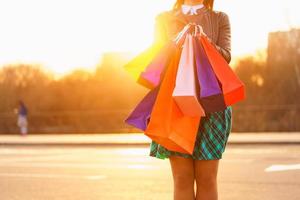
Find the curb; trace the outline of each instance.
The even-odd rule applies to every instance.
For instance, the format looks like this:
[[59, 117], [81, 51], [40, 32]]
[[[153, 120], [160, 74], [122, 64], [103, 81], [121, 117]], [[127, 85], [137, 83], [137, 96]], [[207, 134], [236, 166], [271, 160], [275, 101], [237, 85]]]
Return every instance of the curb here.
[[[7, 142], [8, 143], [2, 142], [1, 141], [0, 146], [52, 146], [71, 147], [77, 146], [88, 147], [99, 147], [118, 146], [147, 146], [151, 144], [149, 143], [109, 143], [111, 142], [105, 143], [46, 143], [42, 142], [38, 143], [31, 143]], [[276, 142], [266, 141], [228, 141], [227, 145], [300, 145], [300, 141], [274, 141]]]
[[[30, 135], [26, 136], [12, 135], [0, 135], [0, 146], [65, 146], [90, 146], [94, 147], [101, 146], [149, 146], [152, 140], [142, 134], [138, 133], [136, 134], [90, 134], [74, 135], [76, 134], [68, 135], [67, 134], [61, 135], [57, 134], [39, 135]], [[300, 144], [300, 132], [291, 133], [233, 133], [229, 136], [227, 144], [232, 145], [295, 145]]]

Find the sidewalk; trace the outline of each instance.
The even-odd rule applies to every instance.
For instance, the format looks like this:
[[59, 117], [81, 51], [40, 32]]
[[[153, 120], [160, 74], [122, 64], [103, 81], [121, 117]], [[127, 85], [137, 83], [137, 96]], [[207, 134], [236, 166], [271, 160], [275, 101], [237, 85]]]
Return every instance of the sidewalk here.
[[[151, 140], [146, 136], [142, 133], [136, 133], [132, 134], [47, 134], [20, 136], [22, 135], [0, 135], [0, 145], [98, 145], [146, 145], [150, 144]], [[231, 144], [300, 144], [300, 132], [282, 132], [278, 133], [230, 133], [228, 143]]]

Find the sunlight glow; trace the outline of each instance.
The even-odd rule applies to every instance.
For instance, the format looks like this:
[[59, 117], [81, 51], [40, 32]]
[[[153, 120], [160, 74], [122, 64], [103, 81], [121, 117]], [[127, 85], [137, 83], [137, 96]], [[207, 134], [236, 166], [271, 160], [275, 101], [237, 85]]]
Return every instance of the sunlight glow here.
[[[100, 61], [102, 53], [112, 51], [139, 52], [148, 47], [153, 38], [154, 16], [160, 12], [171, 8], [175, 0], [122, 0], [110, 1], [88, 0], [46, 0], [42, 1], [36, 0], [10, 0], [1, 2], [0, 11], [1, 34], [0, 41], [0, 65], [22, 62], [29, 63], [39, 63], [56, 73], [65, 73], [75, 68], [93, 69]], [[282, 1], [278, 0], [266, 0], [262, 1], [256, 0], [249, 1], [227, 0], [216, 0], [215, 10], [224, 10], [229, 14], [232, 24], [232, 37], [233, 55], [238, 56], [255, 52], [257, 49], [266, 48], [268, 31], [286, 30], [292, 27], [300, 27], [300, 18], [297, 12], [299, 1], [293, 0]]]

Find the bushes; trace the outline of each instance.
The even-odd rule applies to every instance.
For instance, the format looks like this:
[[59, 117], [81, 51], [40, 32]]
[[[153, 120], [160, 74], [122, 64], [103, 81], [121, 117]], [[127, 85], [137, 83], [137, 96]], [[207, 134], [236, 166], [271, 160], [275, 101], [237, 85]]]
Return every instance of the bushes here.
[[[44, 70], [41, 66], [24, 64], [8, 65], [0, 68], [0, 133], [17, 133], [16, 123], [17, 117], [15, 111], [19, 99], [23, 100], [29, 109], [29, 132], [34, 133], [51, 133], [55, 132], [64, 133], [109, 132], [138, 131], [127, 125], [123, 121], [148, 90], [136, 84], [130, 76], [120, 67], [127, 61], [118, 54], [110, 54], [96, 69], [94, 73], [81, 70], [76, 70], [56, 80], [54, 75]], [[241, 59], [236, 63], [235, 70], [238, 75], [246, 85], [247, 99], [233, 106], [233, 131], [300, 131], [300, 91], [296, 84], [296, 79], [292, 66], [288, 63], [281, 66], [271, 66], [267, 65], [264, 57], [250, 56]]]

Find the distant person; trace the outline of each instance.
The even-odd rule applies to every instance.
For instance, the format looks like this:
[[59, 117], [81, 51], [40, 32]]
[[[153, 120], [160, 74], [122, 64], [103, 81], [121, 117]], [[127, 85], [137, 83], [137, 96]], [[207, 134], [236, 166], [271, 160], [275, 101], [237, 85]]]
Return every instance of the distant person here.
[[24, 103], [24, 102], [20, 100], [19, 103], [18, 114], [18, 118], [17, 125], [19, 126], [21, 135], [27, 135], [28, 131], [27, 125], [28, 126], [27, 118], [28, 112], [27, 108]]

